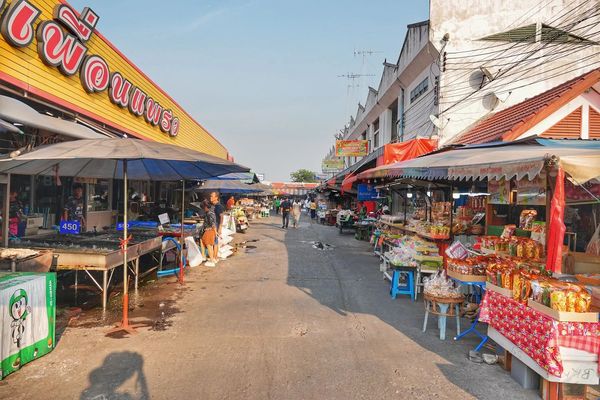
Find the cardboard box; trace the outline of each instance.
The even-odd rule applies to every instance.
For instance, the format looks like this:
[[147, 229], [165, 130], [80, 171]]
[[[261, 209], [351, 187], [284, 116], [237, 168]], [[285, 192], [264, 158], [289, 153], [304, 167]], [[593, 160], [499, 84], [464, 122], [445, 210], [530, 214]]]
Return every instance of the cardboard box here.
[[447, 276], [465, 282], [486, 282], [487, 278], [485, 275], [467, 275], [458, 273], [454, 271], [448, 270], [447, 271]]
[[545, 314], [558, 321], [571, 322], [598, 322], [599, 313], [595, 312], [580, 313], [574, 312], [565, 312], [557, 311], [537, 302], [533, 301], [532, 299], [528, 299], [528, 306], [544, 314]]
[[509, 298], [512, 298], [512, 290], [504, 288], [502, 288], [489, 282], [486, 282], [486, 290], [490, 290]]

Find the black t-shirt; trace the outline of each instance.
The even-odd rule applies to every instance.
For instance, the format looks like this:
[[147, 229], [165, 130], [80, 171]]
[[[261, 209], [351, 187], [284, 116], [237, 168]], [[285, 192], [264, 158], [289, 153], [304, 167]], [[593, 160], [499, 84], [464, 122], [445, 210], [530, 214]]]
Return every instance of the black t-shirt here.
[[218, 230], [220, 228], [221, 220], [221, 215], [225, 210], [223, 205], [219, 203], [218, 203], [214, 205], [214, 212], [216, 219], [216, 226]]
[[281, 203], [281, 207], [284, 213], [285, 212], [289, 212], [291, 207], [291, 205], [289, 201], [285, 200], [285, 201]]

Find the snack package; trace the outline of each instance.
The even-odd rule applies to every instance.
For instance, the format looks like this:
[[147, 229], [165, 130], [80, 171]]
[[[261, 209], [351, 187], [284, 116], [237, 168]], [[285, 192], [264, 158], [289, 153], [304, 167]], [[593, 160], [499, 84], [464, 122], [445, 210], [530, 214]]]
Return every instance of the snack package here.
[[566, 311], [567, 309], [567, 297], [565, 292], [561, 290], [554, 290], [551, 294], [551, 308], [557, 311]]
[[525, 230], [532, 230], [532, 225], [537, 215], [537, 211], [531, 209], [527, 210], [527, 209], [522, 211], [520, 215], [520, 219], [519, 228]]
[[546, 223], [542, 221], [535, 221], [532, 223], [531, 238], [531, 239], [537, 242], [543, 246], [545, 245], [546, 235]]
[[515, 230], [516, 230], [516, 225], [512, 224], [508, 225], [505, 225], [504, 229], [501, 235], [501, 238], [506, 239], [510, 238], [513, 235]]
[[468, 253], [467, 249], [461, 242], [457, 241], [454, 241], [446, 250], [446, 255], [451, 258], [456, 259], [461, 259], [463, 260], [467, 258], [469, 254]]

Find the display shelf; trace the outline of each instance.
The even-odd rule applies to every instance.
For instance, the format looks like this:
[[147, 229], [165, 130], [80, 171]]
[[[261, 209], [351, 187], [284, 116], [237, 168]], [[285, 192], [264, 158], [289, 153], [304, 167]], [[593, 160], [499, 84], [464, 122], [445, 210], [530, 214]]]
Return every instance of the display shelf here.
[[425, 239], [436, 241], [443, 241], [450, 240], [450, 236], [443, 236], [445, 237], [420, 232], [415, 229], [405, 226], [402, 224], [388, 223], [382, 221], [381, 223], [393, 228], [414, 234], [421, 237]]

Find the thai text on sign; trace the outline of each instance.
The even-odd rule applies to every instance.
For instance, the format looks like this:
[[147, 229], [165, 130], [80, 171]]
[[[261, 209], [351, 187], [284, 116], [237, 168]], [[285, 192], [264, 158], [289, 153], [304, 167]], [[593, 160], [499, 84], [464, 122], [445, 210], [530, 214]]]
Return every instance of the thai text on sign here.
[[99, 17], [94, 11], [86, 7], [79, 16], [68, 4], [57, 4], [53, 10], [53, 20], [38, 21], [42, 11], [26, 0], [14, 1], [6, 7], [6, 1], [0, 0], [0, 9], [2, 13], [1, 27], [0, 31], [5, 40], [14, 48], [27, 48], [35, 39], [37, 43], [36, 49], [41, 60], [50, 67], [57, 68], [65, 77], [78, 74], [83, 87], [89, 94], [107, 92], [110, 101], [120, 107], [128, 109], [130, 113], [136, 117], [142, 118], [149, 124], [157, 127], [163, 132], [173, 137], [177, 136], [179, 129], [179, 118], [173, 114], [172, 110], [164, 107], [119, 71], [111, 71], [107, 62], [100, 55], [88, 54], [87, 43], [94, 33]]
[[336, 151], [335, 153], [337, 157], [345, 157], [356, 156], [354, 157], [364, 156], [368, 155], [368, 140], [336, 140]]

